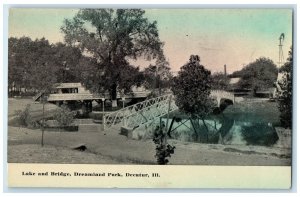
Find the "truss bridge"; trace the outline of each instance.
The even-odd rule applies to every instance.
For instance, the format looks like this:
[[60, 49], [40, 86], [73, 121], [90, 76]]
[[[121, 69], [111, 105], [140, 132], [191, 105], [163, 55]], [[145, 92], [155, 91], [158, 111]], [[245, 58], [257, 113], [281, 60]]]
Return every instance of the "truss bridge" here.
[[115, 125], [122, 124], [122, 126], [129, 128], [135, 128], [141, 125], [154, 120], [165, 115], [169, 112], [175, 111], [178, 107], [175, 104], [172, 93], [166, 95], [146, 100], [137, 104], [129, 106], [117, 111], [108, 114], [104, 116], [104, 129], [110, 128]]
[[[122, 126], [133, 129], [138, 127], [143, 124], [149, 123], [155, 120], [155, 119], [163, 116], [178, 109], [175, 103], [174, 97], [172, 94], [168, 94], [162, 96], [146, 100], [137, 104], [126, 107], [122, 109], [105, 115], [103, 119], [104, 129], [108, 129], [109, 128], [117, 125]], [[216, 98], [219, 107], [223, 99], [230, 100], [234, 103], [234, 94], [224, 91], [220, 90], [216, 90], [211, 92], [211, 97]]]

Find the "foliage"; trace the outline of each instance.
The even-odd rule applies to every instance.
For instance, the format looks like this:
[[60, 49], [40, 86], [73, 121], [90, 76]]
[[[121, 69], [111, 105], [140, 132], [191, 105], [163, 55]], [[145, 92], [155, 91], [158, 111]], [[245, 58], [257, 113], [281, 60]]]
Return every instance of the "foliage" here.
[[265, 123], [256, 123], [255, 125], [247, 126], [242, 126], [242, 128], [241, 132], [244, 140], [246, 140], [247, 144], [252, 145], [261, 145], [270, 146], [276, 143], [279, 138], [274, 128], [274, 127], [269, 126]]
[[[191, 121], [195, 134], [195, 141], [207, 143], [209, 135], [208, 134], [209, 130], [206, 123], [204, 119], [210, 114], [216, 106], [216, 102], [210, 97], [212, 80], [210, 71], [204, 68], [204, 66], [199, 64], [200, 60], [199, 55], [191, 55], [190, 60], [188, 63], [181, 67], [178, 76], [174, 77], [173, 82], [171, 89], [175, 96], [175, 102], [179, 109], [181, 111], [188, 115], [191, 119]], [[205, 126], [205, 130], [201, 129], [201, 127], [199, 123], [199, 119], [201, 119], [204, 126]]]
[[20, 125], [20, 126], [24, 126], [26, 127], [31, 126], [33, 121], [32, 122], [32, 117], [30, 113], [30, 105], [29, 103], [23, 111], [22, 110], [18, 110], [14, 113], [17, 115], [18, 121]]
[[170, 71], [169, 63], [165, 61], [163, 62], [156, 62], [156, 64], [154, 65], [150, 64], [149, 66], [145, 68], [144, 73], [145, 79], [144, 86], [148, 89], [150, 89], [154, 91], [158, 89], [159, 93], [164, 90], [170, 87], [170, 82], [172, 78], [172, 75]]
[[210, 71], [204, 68], [204, 66], [199, 64], [200, 60], [193, 61], [195, 60], [191, 59], [196, 56], [191, 56], [189, 63], [188, 63], [181, 67], [180, 72], [179, 70], [178, 76], [174, 77], [173, 82], [171, 89], [175, 96], [175, 101], [180, 110], [187, 114], [193, 118], [204, 118], [211, 113], [213, 108], [215, 104], [210, 96], [211, 90], [211, 86], [212, 80]]
[[82, 57], [81, 52], [79, 49], [61, 43], [51, 44], [45, 38], [32, 40], [28, 37], [14, 38], [14, 37], [9, 38], [8, 51], [8, 60], [9, 64], [8, 71], [8, 82], [9, 87], [13, 87], [30, 89], [42, 91], [48, 91], [55, 82], [76, 82], [80, 81], [80, 74], [82, 70], [78, 65]]
[[78, 47], [92, 58], [93, 65], [90, 68], [92, 72], [86, 73], [84, 82], [86, 86], [94, 92], [101, 93], [108, 90], [114, 102], [116, 100], [117, 90], [124, 91], [130, 90], [131, 86], [139, 83], [141, 75], [138, 68], [135, 68], [128, 63], [130, 59], [136, 60], [137, 58], [144, 57], [148, 60], [153, 59], [163, 59], [162, 43], [159, 39], [156, 21], [150, 22], [144, 17], [145, 11], [138, 9], [81, 9], [73, 19], [65, 19], [64, 24], [61, 29], [65, 36], [65, 40], [68, 45]]
[[241, 78], [239, 82], [238, 83], [238, 87], [241, 89], [252, 89], [255, 96], [257, 90], [265, 90], [273, 87], [273, 85], [277, 78], [278, 71], [275, 64], [274, 65], [273, 61], [267, 58], [263, 57], [262, 57], [249, 64], [240, 71], [239, 70], [239, 74]]
[[226, 75], [221, 72], [217, 72], [217, 73], [212, 74], [212, 89], [219, 90], [227, 90], [229, 85], [229, 79]]
[[163, 128], [165, 127], [161, 127], [157, 126], [154, 133], [153, 137], [153, 141], [156, 145], [156, 153], [155, 157], [157, 158], [157, 163], [160, 165], [166, 165], [169, 161], [169, 160], [165, 158], [170, 157], [171, 157], [171, 154], [174, 154], [175, 146], [171, 146], [170, 144], [166, 143], [167, 134], [165, 132], [164, 134]]
[[56, 70], [55, 74], [57, 77], [57, 82], [66, 82], [64, 83], [71, 82], [79, 82], [81, 81], [80, 74], [81, 73], [83, 69], [81, 68], [79, 64], [80, 60], [84, 58], [81, 53], [81, 52], [78, 48], [67, 45], [63, 43], [57, 43], [54, 45], [52, 45], [54, 51], [55, 51], [53, 56], [51, 57], [54, 62], [56, 67], [58, 67], [54, 70]]
[[58, 123], [60, 127], [63, 127], [70, 126], [70, 125], [74, 120], [74, 114], [66, 105], [62, 105], [61, 107], [56, 110], [54, 114], [54, 118]]
[[286, 63], [280, 68], [280, 73], [284, 74], [283, 75], [282, 79], [278, 81], [278, 85], [280, 86], [280, 93], [278, 98], [280, 115], [280, 121], [282, 126], [286, 128], [291, 128], [292, 126], [292, 89], [293, 61], [293, 50], [291, 46], [291, 50], [289, 52], [289, 56]]

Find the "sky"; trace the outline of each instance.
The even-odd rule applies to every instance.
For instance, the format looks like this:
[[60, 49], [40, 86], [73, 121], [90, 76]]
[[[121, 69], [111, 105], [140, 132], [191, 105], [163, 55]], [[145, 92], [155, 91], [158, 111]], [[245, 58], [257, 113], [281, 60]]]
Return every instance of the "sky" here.
[[[273, 60], [277, 65], [279, 57], [279, 37], [283, 32], [285, 35], [285, 39], [283, 43], [283, 49], [284, 59], [287, 58], [289, 49], [293, 42], [292, 37], [293, 29], [292, 10], [288, 9], [146, 9], [145, 16], [151, 21], [156, 20], [160, 38], [164, 43], [164, 52], [166, 57], [170, 64], [171, 70], [176, 72], [189, 60], [190, 54], [199, 55], [201, 60], [200, 63], [213, 72], [223, 72], [224, 68], [224, 64], [226, 64], [228, 73], [239, 70], [244, 66], [260, 57], [267, 57]], [[27, 36], [33, 39], [45, 37], [52, 43], [63, 42], [63, 35], [60, 30], [65, 18], [71, 18], [77, 13], [78, 9], [66, 9], [12, 8], [9, 14], [9, 37], [18, 37]], [[149, 62], [140, 60], [132, 63], [138, 66], [144, 67], [149, 65]]]

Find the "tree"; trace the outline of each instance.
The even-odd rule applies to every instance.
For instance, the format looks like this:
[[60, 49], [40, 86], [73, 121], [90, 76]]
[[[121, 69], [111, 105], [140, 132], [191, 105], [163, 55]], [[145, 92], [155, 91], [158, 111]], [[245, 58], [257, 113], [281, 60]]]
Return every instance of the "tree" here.
[[224, 74], [220, 72], [219, 72], [212, 74], [212, 89], [219, 90], [227, 90], [229, 86], [229, 78]]
[[262, 57], [251, 63], [241, 70], [239, 73], [241, 75], [241, 79], [238, 83], [239, 88], [244, 89], [252, 89], [253, 93], [253, 97], [254, 95], [255, 97], [257, 90], [265, 90], [273, 87], [274, 83], [277, 79], [278, 71], [275, 64], [274, 65], [273, 61], [267, 58], [263, 57]]
[[52, 58], [55, 53], [55, 51], [46, 39], [42, 38], [41, 40], [35, 40], [32, 49], [28, 52], [31, 59], [29, 63], [29, 68], [27, 72], [30, 77], [28, 77], [28, 82], [29, 86], [41, 93], [42, 109], [42, 128], [41, 145], [44, 146], [44, 140], [45, 118], [45, 106], [47, 98], [47, 94], [49, 94], [53, 87], [53, 86], [57, 81], [57, 77], [56, 73], [58, 68]]
[[[41, 144], [43, 147], [44, 143], [44, 139], [45, 119], [45, 105], [47, 100], [47, 96], [51, 91], [54, 87], [54, 85], [57, 81], [56, 77], [58, 77], [53, 73], [56, 73], [54, 69], [53, 68], [51, 60], [50, 59], [45, 57], [45, 58], [38, 59], [35, 66], [34, 67], [35, 73], [31, 78], [32, 84], [30, 85], [41, 93], [42, 111], [42, 129]], [[51, 69], [55, 72], [44, 72]]]
[[278, 105], [280, 113], [280, 121], [282, 126], [286, 128], [291, 128], [292, 126], [292, 86], [293, 66], [293, 50], [292, 46], [289, 52], [289, 57], [287, 58], [287, 62], [281, 67], [279, 71], [282, 75], [282, 79], [277, 82], [279, 86], [280, 91], [279, 89]]
[[[179, 109], [181, 111], [190, 116], [192, 124], [194, 128], [195, 134], [197, 139], [195, 140], [202, 142], [208, 142], [208, 128], [206, 124], [204, 119], [212, 112], [215, 102], [210, 98], [212, 78], [211, 77], [211, 73], [209, 70], [205, 69], [203, 65], [200, 65], [200, 59], [198, 55], [191, 55], [190, 60], [188, 63], [181, 67], [178, 76], [174, 77], [173, 83], [171, 88], [175, 96], [175, 102]], [[199, 119], [201, 119], [206, 129], [207, 130], [200, 130]]]
[[[113, 102], [113, 107], [117, 106], [116, 98], [118, 90], [128, 90], [132, 84], [123, 83], [125, 69], [125, 76], [130, 67], [129, 60], [144, 57], [148, 60], [153, 59], [158, 59], [163, 58], [162, 43], [159, 38], [156, 21], [150, 22], [144, 16], [145, 11], [138, 9], [81, 9], [73, 19], [66, 19], [61, 29], [65, 36], [65, 40], [68, 45], [75, 46], [81, 49], [82, 52], [95, 59], [92, 76], [87, 76], [87, 82], [84, 83], [94, 92], [101, 93], [108, 91]], [[88, 83], [91, 81], [95, 82], [95, 76], [97, 79], [97, 83]]]
[[168, 88], [170, 88], [170, 82], [172, 78], [172, 75], [170, 71], [169, 63], [166, 61], [157, 61], [155, 65], [150, 64], [149, 66], [145, 68], [144, 73], [145, 79], [144, 86], [148, 89], [152, 89], [153, 91], [158, 90], [158, 94], [161, 95], [161, 92]]
[[9, 63], [8, 70], [8, 84], [10, 91], [13, 88], [17, 89], [17, 91], [20, 91], [20, 88], [30, 88], [29, 86], [30, 74], [29, 70], [31, 69], [31, 65], [33, 64], [34, 60], [31, 50], [32, 52], [34, 48], [34, 43], [29, 37], [13, 38], [13, 37], [8, 39], [8, 65]]
[[[80, 81], [81, 77], [82, 69], [79, 68], [80, 63], [84, 62], [90, 65], [92, 61], [85, 61], [81, 54], [81, 51], [77, 48], [60, 43], [55, 44], [51, 44], [44, 38], [34, 40], [34, 41], [27, 37], [23, 37], [21, 38], [9, 38], [9, 56], [8, 60], [9, 62], [8, 71], [9, 69], [8, 78], [9, 86], [12, 87], [13, 85], [19, 87], [28, 88], [36, 90], [42, 94], [41, 98], [43, 105], [42, 130], [42, 137], [41, 141], [42, 147], [44, 143], [45, 109], [45, 105], [47, 98], [47, 96], [50, 92], [55, 84], [59, 82], [76, 82]], [[69, 67], [69, 70], [65, 69]]]
[[82, 69], [78, 66], [80, 61], [83, 57], [82, 58], [81, 52], [78, 48], [67, 46], [61, 43], [53, 44], [49, 44], [48, 40], [44, 38], [40, 39], [32, 40], [28, 37], [15, 38], [11, 37], [9, 40], [9, 55], [8, 59], [9, 63], [8, 71], [8, 79], [10, 91], [14, 85], [14, 87], [19, 88], [34, 89], [36, 85], [35, 84], [40, 82], [34, 80], [40, 80], [37, 70], [37, 66], [40, 66], [40, 62], [47, 62], [48, 66], [44, 67], [45, 70], [43, 72], [51, 76], [56, 75], [57, 82], [76, 82], [80, 81], [80, 74]]
[[67, 45], [59, 42], [52, 46], [54, 51], [54, 55], [51, 58], [57, 68], [56, 73], [55, 73], [57, 77], [57, 81], [62, 83], [73, 82], [80, 82], [79, 72], [80, 74], [82, 70], [82, 68], [78, 65], [79, 63], [81, 58], [83, 58], [81, 52], [78, 48]]

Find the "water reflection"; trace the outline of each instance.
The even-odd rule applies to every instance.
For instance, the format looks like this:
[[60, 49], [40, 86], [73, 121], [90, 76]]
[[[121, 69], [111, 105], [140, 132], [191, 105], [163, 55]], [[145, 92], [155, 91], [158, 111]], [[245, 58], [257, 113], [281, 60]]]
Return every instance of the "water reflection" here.
[[[216, 113], [207, 119], [205, 119], [205, 125], [202, 120], [198, 122], [198, 126], [195, 127], [195, 120], [190, 120], [186, 117], [182, 119], [177, 117], [174, 122], [171, 126], [172, 128], [170, 129], [172, 138], [183, 141], [196, 142], [204, 142], [199, 139], [199, 134], [201, 131], [208, 130], [207, 134], [207, 143], [231, 144], [246, 145], [256, 145], [269, 146], [273, 145], [277, 142], [279, 138], [274, 126], [270, 123], [262, 119], [258, 120], [261, 117], [256, 117], [255, 114], [250, 114], [244, 113], [239, 115], [237, 114], [224, 113], [220, 110], [219, 113]], [[166, 123], [166, 118], [162, 120]]]

